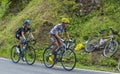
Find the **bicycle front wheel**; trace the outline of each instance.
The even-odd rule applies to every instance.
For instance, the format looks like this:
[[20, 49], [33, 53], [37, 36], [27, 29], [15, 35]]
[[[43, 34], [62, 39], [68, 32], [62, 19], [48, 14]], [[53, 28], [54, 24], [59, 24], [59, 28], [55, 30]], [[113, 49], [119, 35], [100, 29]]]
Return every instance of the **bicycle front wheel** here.
[[26, 49], [25, 54], [25, 60], [28, 65], [30, 65], [34, 64], [35, 60], [36, 60], [36, 56], [35, 49], [32, 47], [30, 46]]
[[48, 68], [52, 68], [54, 65], [55, 64], [54, 59], [54, 55], [50, 56], [49, 55], [52, 49], [49, 47], [45, 49], [43, 55], [43, 59], [44, 65]]
[[20, 60], [20, 53], [18, 53], [16, 49], [17, 45], [14, 45], [11, 49], [11, 59], [14, 63], [18, 63]]
[[107, 42], [103, 52], [103, 55], [106, 57], [110, 57], [114, 55], [117, 51], [118, 49], [118, 42], [114, 40], [112, 41]]
[[85, 46], [85, 51], [87, 52], [91, 52], [95, 50], [95, 46], [98, 44], [99, 40], [99, 38], [95, 37], [94, 38], [90, 38], [87, 42]]
[[64, 69], [68, 71], [69, 71], [73, 70], [76, 65], [76, 56], [74, 51], [72, 50], [66, 50], [63, 54], [61, 61], [61, 63]]

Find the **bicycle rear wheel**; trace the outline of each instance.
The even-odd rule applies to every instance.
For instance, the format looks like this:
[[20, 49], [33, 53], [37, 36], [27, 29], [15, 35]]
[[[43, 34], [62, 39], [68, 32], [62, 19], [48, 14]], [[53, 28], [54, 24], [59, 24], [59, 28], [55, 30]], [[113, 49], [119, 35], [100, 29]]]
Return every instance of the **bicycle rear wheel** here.
[[26, 49], [25, 54], [25, 60], [28, 65], [30, 65], [34, 64], [35, 60], [36, 60], [36, 56], [35, 49], [32, 47], [30, 46]]
[[118, 63], [118, 71], [120, 71], [120, 60]]
[[118, 48], [118, 42], [114, 40], [112, 41], [107, 42], [105, 47], [103, 51], [103, 55], [106, 57], [111, 57], [112, 56], [117, 52]]
[[11, 49], [11, 59], [14, 63], [18, 63], [20, 60], [20, 53], [18, 53], [16, 49], [17, 45], [14, 45]]
[[87, 52], [91, 52], [95, 50], [95, 46], [98, 44], [99, 40], [99, 38], [95, 37], [94, 38], [90, 38], [87, 42], [85, 46], [85, 51]]
[[[43, 59], [44, 65], [48, 68], [52, 68], [54, 65], [55, 64], [54, 59], [54, 55], [50, 56], [49, 55], [52, 49], [53, 48], [49, 47], [45, 49], [43, 55]], [[48, 58], [52, 57], [51, 58], [51, 59]]]
[[61, 63], [64, 69], [68, 71], [69, 71], [73, 70], [76, 65], [76, 56], [74, 52], [75, 51], [68, 49], [70, 50], [66, 50], [63, 54], [61, 61]]

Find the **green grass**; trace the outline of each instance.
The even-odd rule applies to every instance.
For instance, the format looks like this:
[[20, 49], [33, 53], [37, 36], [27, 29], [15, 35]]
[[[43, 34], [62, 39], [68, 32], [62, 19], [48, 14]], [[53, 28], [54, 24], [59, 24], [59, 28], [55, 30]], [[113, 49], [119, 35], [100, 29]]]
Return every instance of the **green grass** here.
[[79, 64], [78, 65], [77, 63], [76, 68], [84, 69], [97, 70], [104, 71], [109, 72], [107, 71], [112, 72], [118, 72], [117, 69], [117, 68], [110, 67], [102, 66], [97, 65], [99, 66], [95, 65], [96, 66], [86, 66]]

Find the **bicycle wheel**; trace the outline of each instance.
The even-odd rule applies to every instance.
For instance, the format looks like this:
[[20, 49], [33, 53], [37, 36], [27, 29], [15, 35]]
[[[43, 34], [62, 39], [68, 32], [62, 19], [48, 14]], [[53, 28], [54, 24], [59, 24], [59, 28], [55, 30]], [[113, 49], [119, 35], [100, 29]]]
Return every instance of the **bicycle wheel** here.
[[[49, 55], [51, 51], [51, 49], [53, 48], [49, 47], [45, 49], [43, 55], [43, 59], [44, 65], [48, 68], [52, 68], [53, 67], [55, 63], [53, 59], [54, 59], [54, 55], [50, 56]], [[51, 57], [51, 60], [48, 58]]]
[[32, 47], [30, 46], [26, 49], [25, 54], [25, 60], [28, 65], [30, 65], [34, 64], [35, 60], [36, 60], [36, 56], [35, 49]]
[[99, 40], [99, 38], [95, 37], [94, 38], [90, 38], [87, 42], [85, 46], [85, 51], [87, 52], [91, 52], [95, 50], [95, 46], [98, 44]]
[[20, 60], [20, 54], [18, 53], [16, 49], [17, 45], [14, 45], [11, 49], [11, 59], [14, 63], [18, 63]]
[[66, 50], [63, 54], [62, 56], [61, 63], [64, 69], [68, 71], [69, 71], [73, 70], [76, 65], [76, 56], [73, 50]]
[[118, 71], [120, 71], [120, 60], [118, 63]]
[[117, 51], [118, 49], [118, 42], [114, 40], [112, 41], [107, 42], [103, 51], [103, 55], [106, 57], [110, 57], [114, 55]]

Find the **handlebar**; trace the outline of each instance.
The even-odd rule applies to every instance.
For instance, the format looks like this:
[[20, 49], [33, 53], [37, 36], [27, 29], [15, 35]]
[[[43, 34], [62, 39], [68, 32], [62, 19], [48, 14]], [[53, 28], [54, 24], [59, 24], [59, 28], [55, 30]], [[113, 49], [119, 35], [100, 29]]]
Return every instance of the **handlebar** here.
[[33, 45], [35, 45], [37, 41], [36, 39], [32, 39], [34, 40], [31, 39], [26, 41], [28, 42], [26, 43], [34, 42]]
[[77, 41], [73, 40], [71, 41], [67, 40], [62, 41], [65, 43], [75, 43]]

